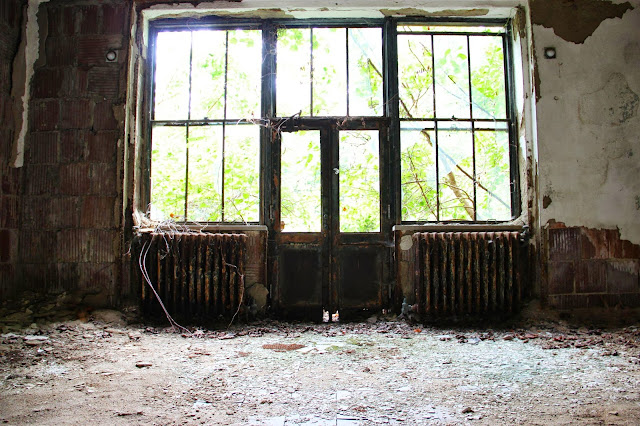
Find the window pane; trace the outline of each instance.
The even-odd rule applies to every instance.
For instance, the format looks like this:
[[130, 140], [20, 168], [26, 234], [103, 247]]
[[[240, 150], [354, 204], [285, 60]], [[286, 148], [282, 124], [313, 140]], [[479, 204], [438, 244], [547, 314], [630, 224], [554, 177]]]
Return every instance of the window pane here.
[[154, 110], [155, 114], [155, 120], [172, 120], [187, 119], [189, 103], [189, 69], [191, 37], [191, 32], [160, 32], [157, 37], [156, 46], [156, 64]]
[[222, 126], [190, 126], [188, 143], [189, 151], [188, 208], [187, 212], [189, 221], [215, 222], [221, 221], [222, 157]]
[[478, 187], [477, 192], [477, 220], [509, 220], [511, 216], [510, 179], [508, 133], [504, 131], [475, 131], [475, 137]]
[[259, 162], [259, 149], [260, 145], [259, 141], [260, 127], [253, 125], [227, 125], [226, 130], [224, 157], [224, 220], [230, 222], [255, 222], [259, 220], [259, 175], [260, 171]]
[[401, 130], [401, 174], [402, 204], [402, 220], [409, 221], [437, 221], [437, 194], [435, 158], [435, 133], [432, 129], [434, 123], [426, 122], [403, 122]]
[[310, 111], [311, 70], [310, 57], [310, 29], [279, 29], [277, 43], [276, 103], [277, 115], [281, 117], [291, 116], [301, 111], [303, 116], [308, 116]]
[[281, 133], [281, 214], [282, 230], [286, 232], [321, 232], [321, 206], [320, 131], [302, 131], [293, 133]]
[[474, 118], [506, 118], [506, 99], [505, 88], [503, 46], [501, 37], [484, 36], [480, 37], [470, 37], [471, 64], [473, 112]]
[[223, 118], [224, 112], [224, 81], [225, 59], [225, 31], [194, 31], [193, 36], [193, 57], [192, 82], [191, 119], [216, 118]]
[[346, 116], [347, 95], [346, 84], [347, 79], [346, 72], [346, 28], [313, 28], [313, 116]]
[[378, 232], [380, 227], [379, 140], [378, 131], [341, 131], [340, 135], [339, 154], [339, 164], [340, 232]]
[[440, 193], [440, 220], [474, 220], [473, 201], [473, 155], [472, 134], [468, 125], [458, 123], [456, 127], [451, 126], [449, 129], [439, 130], [438, 135], [438, 166]]
[[435, 78], [436, 114], [438, 118], [470, 118], [469, 97], [469, 83], [467, 49], [467, 36], [434, 36]]
[[167, 127], [159, 126], [153, 128], [152, 133], [153, 140], [152, 144], [151, 193], [151, 208], [150, 217], [154, 220], [183, 220], [185, 204], [186, 152], [186, 127]]
[[379, 116], [383, 114], [382, 75], [382, 30], [378, 28], [348, 28], [349, 44], [349, 116]]
[[227, 118], [231, 119], [254, 118], [260, 117], [260, 102], [262, 67], [262, 44], [261, 31], [255, 30], [237, 30], [229, 32], [229, 46], [228, 73]]
[[398, 61], [400, 108], [400, 116], [404, 118], [433, 118], [433, 80], [432, 63], [431, 36], [415, 35], [417, 36], [398, 36]]

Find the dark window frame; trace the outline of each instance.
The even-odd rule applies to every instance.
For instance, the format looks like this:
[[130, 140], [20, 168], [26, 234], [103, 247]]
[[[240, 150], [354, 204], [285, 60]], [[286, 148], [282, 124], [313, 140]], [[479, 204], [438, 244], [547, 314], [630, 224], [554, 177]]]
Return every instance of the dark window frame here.
[[[388, 205], [380, 207], [389, 212], [389, 223], [408, 225], [448, 223], [474, 224], [510, 222], [521, 214], [518, 154], [513, 63], [514, 59], [512, 40], [511, 21], [507, 19], [484, 19], [410, 18], [360, 19], [272, 19], [266, 20], [207, 17], [198, 19], [190, 18], [170, 18], [151, 21], [149, 26], [148, 71], [145, 75], [146, 85], [145, 132], [148, 140], [142, 153], [143, 167], [140, 199], [143, 205], [148, 205], [150, 200], [151, 158], [151, 132], [153, 125], [184, 124], [184, 120], [171, 120], [153, 121], [155, 82], [155, 53], [157, 34], [161, 31], [183, 31], [187, 29], [262, 29], [262, 75], [271, 77], [262, 79], [260, 107], [260, 119], [271, 126], [261, 126], [260, 137], [260, 148], [259, 221], [243, 223], [250, 225], [272, 225], [274, 203], [272, 194], [275, 189], [271, 180], [274, 169], [272, 162], [272, 146], [275, 139], [273, 129], [283, 126], [289, 130], [308, 127], [340, 118], [340, 129], [369, 129], [387, 127], [388, 143], [388, 164], [391, 188], [381, 188], [381, 193], [388, 190]], [[505, 30], [500, 34], [503, 40], [506, 117], [509, 139], [509, 162], [511, 194], [511, 219], [502, 221], [460, 220], [402, 221], [402, 203], [400, 159], [400, 123], [411, 119], [401, 118], [399, 112], [398, 61], [397, 51], [398, 27], [404, 24], [479, 26], [484, 25], [503, 26]], [[362, 117], [330, 117], [324, 116], [276, 117], [276, 98], [275, 73], [277, 66], [275, 52], [277, 28], [305, 28], [309, 27], [332, 28], [380, 27], [382, 31], [383, 95], [383, 115]], [[187, 125], [207, 125], [221, 120], [193, 120]], [[240, 222], [204, 222], [213, 225], [236, 225]], [[428, 119], [417, 119], [412, 121], [439, 121], [436, 117]], [[477, 35], [478, 33], [455, 32], [456, 35]], [[192, 224], [196, 222], [187, 220], [179, 223]], [[447, 32], [434, 32], [440, 35]]]

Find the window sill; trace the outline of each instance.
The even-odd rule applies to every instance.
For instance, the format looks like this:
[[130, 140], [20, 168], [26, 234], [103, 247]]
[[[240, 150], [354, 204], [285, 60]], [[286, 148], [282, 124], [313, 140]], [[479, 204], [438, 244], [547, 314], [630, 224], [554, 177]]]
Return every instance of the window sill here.
[[484, 231], [488, 232], [505, 231], [522, 231], [529, 227], [523, 223], [505, 222], [507, 223], [470, 223], [466, 224], [462, 223], [421, 224], [417, 224], [393, 225], [393, 231], [406, 232], [419, 232], [424, 231], [447, 232], [480, 232]]
[[203, 224], [199, 225], [191, 224], [175, 224], [174, 226], [160, 225], [153, 227], [143, 227], [137, 228], [137, 232], [142, 233], [165, 232], [177, 232], [230, 232], [238, 231], [245, 232], [267, 232], [268, 228], [264, 225], [252, 224]]

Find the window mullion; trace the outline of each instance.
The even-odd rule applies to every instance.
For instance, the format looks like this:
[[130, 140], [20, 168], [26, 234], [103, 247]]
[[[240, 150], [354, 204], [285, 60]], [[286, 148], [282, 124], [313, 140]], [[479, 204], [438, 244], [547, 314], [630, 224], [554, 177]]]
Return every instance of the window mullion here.
[[[436, 220], [440, 221], [440, 193], [439, 170], [439, 125], [438, 120], [434, 121], [435, 143], [435, 149], [436, 177], [435, 181], [436, 187]], [[431, 35], [431, 50], [432, 72], [433, 107], [433, 117], [438, 118], [436, 106], [436, 80], [435, 57], [434, 35]]]
[[223, 117], [222, 132], [221, 173], [221, 221], [225, 222], [225, 164], [226, 132], [227, 108], [228, 84], [228, 36], [229, 32], [225, 30], [225, 61], [224, 78]]
[[468, 79], [469, 103], [469, 112], [471, 121], [472, 145], [472, 163], [473, 171], [472, 169], [473, 183], [473, 212], [474, 214], [472, 220], [477, 221], [477, 189], [476, 166], [475, 134], [475, 125], [473, 113], [473, 101], [472, 88], [471, 65], [470, 40], [470, 36], [467, 34], [467, 57]]
[[193, 32], [191, 32], [190, 37], [189, 71], [188, 96], [188, 107], [187, 122], [185, 132], [185, 142], [186, 146], [185, 153], [185, 187], [184, 220], [188, 221], [188, 200], [189, 170], [189, 121], [191, 118], [192, 87], [193, 54]]

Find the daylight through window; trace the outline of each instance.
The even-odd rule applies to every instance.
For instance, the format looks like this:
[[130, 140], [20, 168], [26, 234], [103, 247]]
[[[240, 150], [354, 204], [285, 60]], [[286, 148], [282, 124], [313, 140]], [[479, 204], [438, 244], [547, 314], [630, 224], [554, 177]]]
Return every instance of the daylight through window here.
[[[391, 205], [381, 205], [383, 198], [398, 207], [396, 220], [409, 223], [452, 221], [482, 222], [511, 220], [517, 199], [517, 169], [510, 97], [509, 52], [507, 28], [504, 22], [443, 24], [403, 21], [306, 24], [294, 21], [265, 21], [234, 24], [230, 21], [182, 25], [162, 21], [152, 26], [153, 77], [151, 86], [149, 203], [151, 219], [219, 223], [259, 223], [262, 209], [269, 214], [260, 190], [269, 158], [261, 158], [277, 137], [280, 161], [275, 171], [280, 183], [282, 230], [293, 232], [320, 232], [322, 225], [322, 144], [320, 128], [313, 128], [314, 120], [331, 120], [338, 130], [335, 171], [341, 209], [339, 214], [340, 232], [380, 232], [381, 214], [393, 216]], [[387, 170], [396, 186], [381, 188], [380, 170]], [[306, 120], [301, 128], [285, 131], [295, 120]]]

